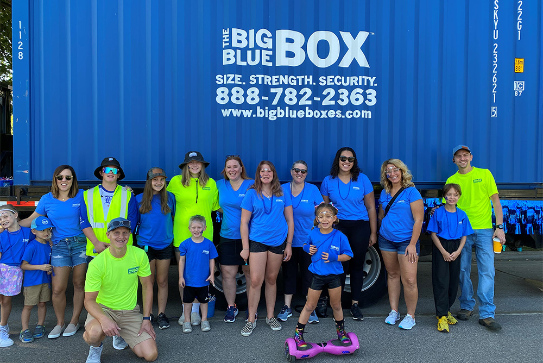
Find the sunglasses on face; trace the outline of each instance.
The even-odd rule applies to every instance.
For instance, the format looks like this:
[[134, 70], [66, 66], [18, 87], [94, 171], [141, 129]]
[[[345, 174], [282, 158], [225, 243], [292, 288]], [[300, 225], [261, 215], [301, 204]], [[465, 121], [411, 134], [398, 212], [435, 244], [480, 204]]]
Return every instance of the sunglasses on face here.
[[344, 162], [347, 161], [351, 163], [355, 161], [356, 159], [355, 157], [351, 157], [341, 156], [339, 157], [340, 161]]
[[290, 169], [296, 173], [300, 173], [305, 174], [307, 173], [307, 170], [296, 168], [294, 168]]
[[118, 173], [118, 168], [110, 167], [104, 167], [103, 170], [104, 173], [107, 174], [111, 173], [116, 174]]
[[56, 180], [61, 181], [64, 179], [66, 179], [68, 181], [72, 180], [73, 176], [67, 175], [58, 175], [54, 178], [56, 178]]

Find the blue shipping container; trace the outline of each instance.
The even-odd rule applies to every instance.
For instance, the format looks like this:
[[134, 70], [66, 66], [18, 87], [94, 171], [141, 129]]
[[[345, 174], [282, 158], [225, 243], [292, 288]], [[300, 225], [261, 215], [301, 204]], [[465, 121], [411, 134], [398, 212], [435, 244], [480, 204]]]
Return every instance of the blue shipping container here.
[[14, 184], [48, 184], [55, 166], [73, 164], [81, 180], [94, 180], [93, 171], [105, 155], [119, 158], [129, 181], [143, 181], [149, 166], [164, 166], [169, 176], [179, 173], [178, 165], [188, 150], [200, 150], [210, 163], [209, 174], [218, 178], [226, 154], [240, 154], [252, 175], [261, 158], [275, 162], [281, 179], [288, 179], [291, 162], [304, 158], [310, 166], [309, 180], [320, 181], [327, 175], [336, 149], [348, 145], [357, 151], [360, 165], [372, 181], [378, 181], [381, 162], [391, 157], [402, 158], [411, 169], [417, 182], [440, 184], [457, 169], [450, 160], [452, 147], [463, 142], [472, 148], [475, 166], [490, 168], [498, 183], [515, 184], [543, 182], [543, 99], [542, 30], [543, 8], [540, 1], [484, 0], [459, 2], [426, 0], [339, 1], [289, 0], [259, 1], [220, 1], [22, 0], [13, 2], [14, 134]]

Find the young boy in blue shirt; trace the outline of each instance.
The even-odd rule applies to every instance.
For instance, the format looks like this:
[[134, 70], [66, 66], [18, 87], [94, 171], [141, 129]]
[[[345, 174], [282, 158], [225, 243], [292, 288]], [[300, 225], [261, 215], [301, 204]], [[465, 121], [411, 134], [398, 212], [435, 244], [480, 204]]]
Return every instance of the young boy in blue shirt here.
[[455, 325], [457, 321], [450, 312], [450, 308], [456, 299], [459, 284], [460, 268], [460, 255], [466, 241], [466, 236], [472, 234], [473, 230], [465, 212], [455, 206], [461, 195], [461, 186], [453, 183], [444, 185], [443, 194], [446, 203], [444, 207], [436, 209], [429, 222], [427, 229], [431, 234], [432, 241], [434, 241], [432, 259], [432, 281], [436, 312], [436, 316], [438, 320], [438, 331], [449, 333], [449, 325]]
[[[39, 216], [31, 222], [31, 229], [36, 238], [28, 243], [22, 258], [21, 269], [25, 271], [23, 284], [24, 304], [21, 316], [22, 328], [19, 339], [24, 343], [30, 343], [36, 338], [40, 338], [44, 336], [45, 329], [44, 324], [46, 313], [46, 302], [51, 300], [50, 277], [52, 271], [52, 267], [50, 263], [51, 253], [51, 247], [49, 243], [52, 233], [52, 225], [50, 220], [44, 216]], [[31, 311], [35, 305], [38, 305], [38, 323], [33, 333], [29, 330], [29, 323]]]
[[210, 331], [210, 325], [207, 319], [209, 283], [214, 284], [214, 278], [215, 258], [219, 257], [213, 242], [203, 236], [203, 232], [207, 229], [205, 217], [196, 214], [189, 219], [189, 229], [192, 236], [181, 243], [179, 247], [180, 254], [179, 267], [179, 283], [180, 287], [184, 288], [183, 293], [184, 312], [185, 320], [183, 324], [183, 332], [188, 333], [192, 332], [192, 328], [190, 318], [192, 307], [192, 303], [197, 300], [199, 302], [202, 316], [201, 325], [201, 330], [205, 332]]

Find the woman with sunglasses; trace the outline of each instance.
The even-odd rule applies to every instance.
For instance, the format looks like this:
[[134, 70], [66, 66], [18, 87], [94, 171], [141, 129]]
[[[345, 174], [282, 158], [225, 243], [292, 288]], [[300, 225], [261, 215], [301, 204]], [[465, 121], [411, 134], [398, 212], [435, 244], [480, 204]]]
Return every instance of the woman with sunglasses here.
[[248, 296], [249, 312], [247, 322], [241, 332], [242, 336], [250, 336], [256, 326], [256, 315], [261, 293], [261, 287], [265, 280], [266, 314], [266, 322], [273, 331], [281, 330], [281, 325], [275, 317], [274, 310], [276, 299], [276, 280], [282, 261], [287, 261], [291, 258], [294, 226], [291, 201], [289, 195], [283, 192], [274, 165], [268, 161], [261, 161], [256, 169], [255, 182], [249, 189], [241, 204], [242, 209], [240, 231], [243, 247], [240, 254], [244, 261], [249, 261], [251, 276], [251, 285]]
[[339, 223], [336, 228], [347, 236], [354, 256], [351, 260], [343, 263], [345, 272], [342, 277], [342, 283], [345, 284], [345, 274], [350, 273], [350, 281], [352, 298], [351, 313], [354, 320], [363, 320], [363, 315], [359, 307], [364, 275], [364, 267], [365, 257], [368, 247], [376, 243], [377, 239], [377, 217], [373, 187], [367, 176], [360, 171], [355, 151], [349, 147], [343, 147], [337, 151], [331, 168], [330, 175], [325, 178], [321, 186], [321, 193], [326, 203], [331, 202], [338, 210]]
[[386, 324], [395, 325], [400, 319], [398, 306], [402, 284], [407, 310], [407, 314], [399, 324], [399, 328], [409, 330], [416, 325], [415, 318], [415, 311], [418, 299], [417, 272], [418, 255], [420, 251], [420, 244], [419, 240], [424, 216], [424, 205], [421, 195], [412, 181], [412, 175], [405, 164], [400, 159], [390, 159], [383, 162], [381, 169], [381, 184], [383, 188], [379, 200], [379, 245], [387, 273], [387, 280], [389, 300], [391, 311], [385, 320]]
[[[183, 163], [178, 166], [181, 170], [181, 175], [177, 175], [173, 177], [167, 187], [167, 191], [172, 193], [175, 197], [176, 202], [174, 224], [173, 228], [174, 240], [173, 244], [177, 262], [179, 263], [180, 256], [179, 245], [185, 240], [191, 237], [191, 233], [188, 227], [190, 218], [195, 215], [201, 215], [205, 217], [207, 228], [203, 233], [203, 237], [213, 241], [213, 224], [211, 218], [211, 212], [219, 209], [218, 196], [218, 192], [215, 181], [204, 171], [209, 164], [199, 151], [190, 151], [186, 153]], [[199, 325], [201, 321], [199, 313], [199, 303], [194, 303], [192, 307], [191, 320], [192, 325]], [[184, 322], [184, 314], [183, 311], [177, 323], [182, 326]], [[183, 289], [179, 287], [181, 298], [183, 297]]]
[[[291, 170], [292, 181], [281, 185], [285, 195], [289, 195], [292, 201], [292, 205], [294, 222], [294, 232], [292, 246], [292, 255], [290, 260], [282, 263], [282, 271], [284, 286], [284, 294], [285, 303], [277, 317], [278, 320], [285, 321], [292, 315], [291, 303], [293, 294], [297, 291], [297, 284], [298, 268], [300, 268], [301, 275], [302, 294], [307, 295], [308, 288], [310, 284], [312, 276], [308, 269], [311, 262], [311, 256], [303, 251], [303, 246], [307, 239], [312, 228], [315, 217], [315, 207], [322, 203], [323, 199], [318, 188], [315, 185], [304, 182], [307, 176], [308, 168], [307, 163], [303, 160], [298, 160], [293, 163]], [[309, 323], [318, 323], [319, 321], [314, 310], [309, 317]]]
[[[87, 265], [85, 251], [87, 238], [94, 243], [99, 243], [88, 221], [87, 212], [82, 190], [79, 190], [75, 169], [68, 165], [61, 165], [54, 170], [51, 192], [42, 196], [35, 210], [30, 217], [20, 221], [20, 225], [30, 227], [32, 220], [40, 216], [44, 216], [50, 219], [53, 225], [51, 241], [53, 242], [51, 263], [53, 267], [52, 284], [52, 302], [57, 320], [57, 324], [49, 334], [48, 338], [58, 338], [61, 334], [66, 337], [74, 335], [79, 328], [79, 320], [84, 301], [84, 288]], [[66, 292], [70, 271], [72, 271], [72, 280], [74, 289], [73, 302], [73, 314], [67, 327], [65, 323]]]
[[250, 272], [249, 267], [243, 260], [240, 255], [243, 247], [241, 239], [240, 229], [241, 215], [241, 203], [246, 194], [248, 188], [254, 184], [254, 180], [250, 179], [247, 174], [243, 163], [240, 157], [236, 155], [230, 155], [226, 157], [224, 169], [220, 173], [225, 177], [217, 182], [217, 186], [219, 193], [219, 204], [221, 208], [223, 216], [220, 234], [220, 242], [218, 247], [223, 289], [226, 301], [228, 306], [225, 316], [224, 321], [230, 323], [235, 322], [238, 310], [235, 304], [236, 292], [236, 275], [241, 264], [246, 281], [247, 295], [249, 295], [250, 285]]

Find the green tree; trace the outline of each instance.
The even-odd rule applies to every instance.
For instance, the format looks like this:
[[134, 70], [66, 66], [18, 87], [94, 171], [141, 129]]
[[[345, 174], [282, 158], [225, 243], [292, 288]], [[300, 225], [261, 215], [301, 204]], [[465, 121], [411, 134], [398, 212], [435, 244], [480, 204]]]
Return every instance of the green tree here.
[[12, 0], [1, 0], [0, 3], [0, 85], [12, 85], [12, 15], [11, 8]]

